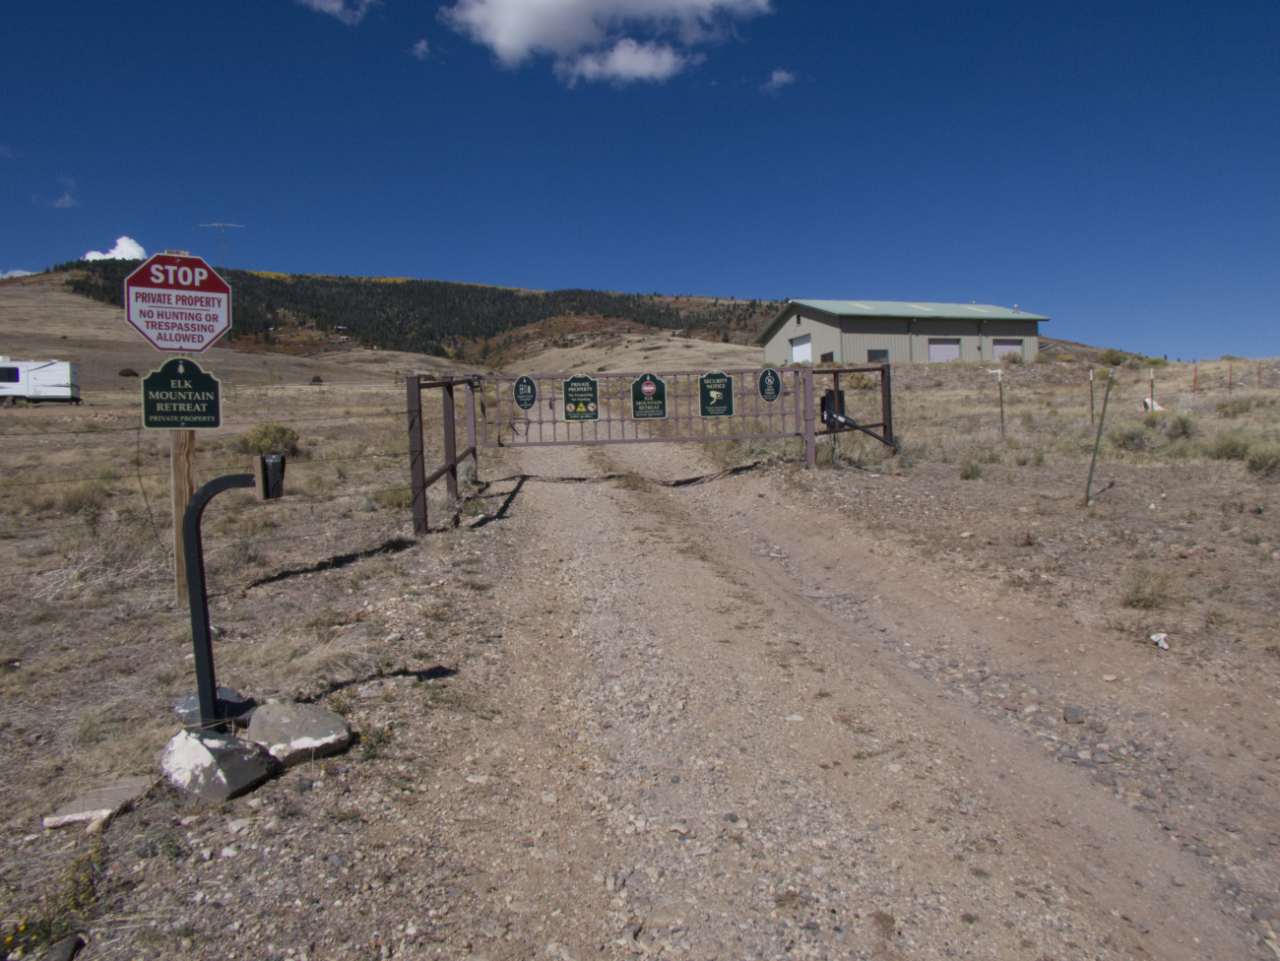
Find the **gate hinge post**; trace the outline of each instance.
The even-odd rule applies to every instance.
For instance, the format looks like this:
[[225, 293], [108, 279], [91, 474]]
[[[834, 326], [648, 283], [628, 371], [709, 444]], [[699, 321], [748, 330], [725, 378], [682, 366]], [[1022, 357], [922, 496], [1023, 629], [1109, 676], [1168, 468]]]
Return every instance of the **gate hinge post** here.
[[801, 376], [803, 387], [804, 431], [806, 468], [811, 469], [816, 468], [816, 449], [814, 399], [813, 368], [807, 365], [801, 368]]

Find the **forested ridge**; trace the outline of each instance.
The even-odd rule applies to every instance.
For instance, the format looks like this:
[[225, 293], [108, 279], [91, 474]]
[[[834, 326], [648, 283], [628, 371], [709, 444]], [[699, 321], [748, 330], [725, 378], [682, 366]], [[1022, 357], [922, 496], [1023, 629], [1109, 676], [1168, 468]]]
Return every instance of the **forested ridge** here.
[[[658, 328], [699, 330], [744, 327], [771, 313], [763, 302], [692, 298], [682, 307], [678, 299], [662, 295], [624, 294], [578, 289], [538, 292], [443, 281], [273, 274], [223, 268], [219, 273], [233, 287], [233, 338], [271, 339], [271, 331], [283, 323], [313, 323], [318, 330], [338, 331], [354, 342], [373, 344], [380, 348], [441, 355], [456, 352], [462, 343], [485, 340], [551, 317], [590, 316], [616, 318]], [[122, 305], [124, 280], [142, 261], [100, 260], [63, 263], [50, 270], [76, 272], [68, 284], [74, 292], [108, 303]]]

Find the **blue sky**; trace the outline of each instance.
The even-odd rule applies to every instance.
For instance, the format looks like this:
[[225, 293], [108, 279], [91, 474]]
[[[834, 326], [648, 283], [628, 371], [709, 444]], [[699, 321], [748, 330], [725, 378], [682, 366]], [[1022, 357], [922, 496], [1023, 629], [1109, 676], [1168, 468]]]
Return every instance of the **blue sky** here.
[[131, 238], [148, 252], [181, 247], [219, 261], [217, 220], [247, 225], [228, 232], [230, 266], [291, 272], [408, 276], [537, 288], [579, 287], [748, 298], [852, 298], [1000, 303], [1050, 315], [1049, 335], [1182, 357], [1280, 355], [1280, 4], [1267, 2], [815, 2], [811, 0], [237, 0], [103, 4], [46, 0], [6, 5], [0, 40], [0, 271], [37, 270]]

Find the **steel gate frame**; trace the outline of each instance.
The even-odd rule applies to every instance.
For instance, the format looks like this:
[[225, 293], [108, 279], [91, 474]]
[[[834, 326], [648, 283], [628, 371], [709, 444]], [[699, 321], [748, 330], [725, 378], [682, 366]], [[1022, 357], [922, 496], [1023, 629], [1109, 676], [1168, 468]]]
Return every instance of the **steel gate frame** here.
[[[457, 467], [465, 461], [477, 466], [477, 449], [730, 440], [804, 438], [807, 468], [816, 468], [816, 437], [855, 430], [839, 425], [824, 428], [815, 404], [815, 379], [830, 377], [833, 390], [839, 392], [841, 376], [879, 374], [882, 422], [860, 425], [880, 430], [887, 444], [894, 445], [890, 365], [835, 368], [793, 367], [773, 368], [783, 380], [779, 399], [770, 404], [761, 397], [757, 381], [767, 368], [737, 368], [714, 371], [733, 377], [734, 414], [722, 417], [701, 417], [699, 380], [707, 371], [582, 372], [527, 375], [537, 386], [537, 402], [527, 411], [516, 406], [512, 386], [522, 375], [474, 375], [462, 378], [437, 378], [424, 372], [406, 377], [412, 499], [416, 534], [427, 532], [426, 489], [444, 476], [451, 501], [458, 497]], [[445, 464], [430, 475], [425, 474], [423, 447], [421, 389], [441, 389]], [[561, 410], [562, 382], [576, 376], [589, 376], [598, 383], [598, 420], [566, 421]], [[648, 372], [666, 383], [667, 418], [637, 419], [630, 415], [632, 383]], [[455, 386], [466, 389], [464, 408], [467, 447], [457, 452]], [[478, 423], [476, 413], [477, 393], [480, 407]]]

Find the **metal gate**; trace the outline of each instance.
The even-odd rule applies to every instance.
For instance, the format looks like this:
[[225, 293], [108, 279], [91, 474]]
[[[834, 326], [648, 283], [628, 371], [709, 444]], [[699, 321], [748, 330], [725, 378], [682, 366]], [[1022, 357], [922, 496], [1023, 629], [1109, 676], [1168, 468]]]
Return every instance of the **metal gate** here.
[[[426, 533], [426, 488], [443, 476], [449, 483], [449, 495], [456, 497], [457, 465], [481, 448], [715, 441], [803, 437], [806, 449], [806, 467], [816, 467], [816, 437], [854, 430], [880, 429], [884, 442], [894, 446], [890, 368], [886, 365], [846, 368], [787, 367], [734, 369], [706, 372], [612, 372], [482, 376], [436, 379], [425, 373], [407, 377], [412, 491], [416, 533]], [[421, 389], [442, 389], [445, 465], [427, 477], [423, 462]], [[828, 410], [845, 415], [843, 387], [879, 389], [881, 422], [862, 424], [826, 415]], [[457, 454], [454, 387], [465, 388], [466, 447]], [[820, 404], [815, 404], [815, 380], [824, 389]], [[868, 375], [878, 375], [878, 384], [869, 383]]]

